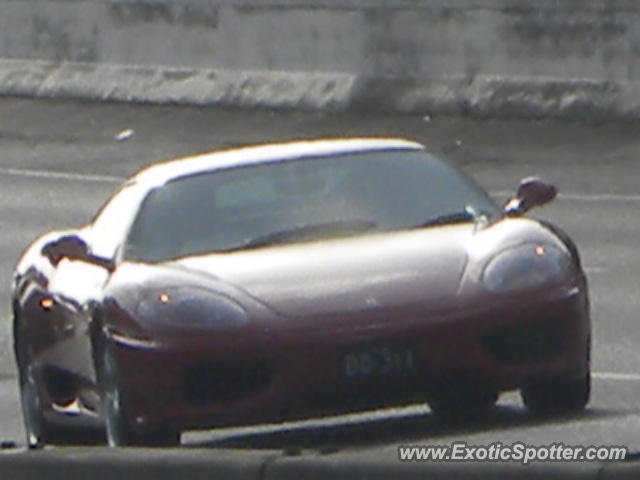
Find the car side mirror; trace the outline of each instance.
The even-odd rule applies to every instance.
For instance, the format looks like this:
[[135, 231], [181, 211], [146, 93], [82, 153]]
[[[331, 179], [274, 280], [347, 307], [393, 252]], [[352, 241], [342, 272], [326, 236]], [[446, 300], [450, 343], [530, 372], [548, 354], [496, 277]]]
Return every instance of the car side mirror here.
[[65, 235], [44, 245], [41, 251], [42, 255], [46, 257], [50, 261], [52, 265], [57, 266], [60, 261], [65, 258], [72, 260], [78, 260], [100, 266], [111, 272], [115, 269], [112, 261], [92, 255], [86, 242], [77, 235], [70, 235]]
[[553, 184], [547, 183], [536, 177], [530, 177], [521, 181], [517, 190], [516, 196], [507, 201], [504, 208], [505, 215], [510, 216], [518, 216], [523, 214], [535, 207], [543, 205], [553, 200], [557, 194], [557, 189]]

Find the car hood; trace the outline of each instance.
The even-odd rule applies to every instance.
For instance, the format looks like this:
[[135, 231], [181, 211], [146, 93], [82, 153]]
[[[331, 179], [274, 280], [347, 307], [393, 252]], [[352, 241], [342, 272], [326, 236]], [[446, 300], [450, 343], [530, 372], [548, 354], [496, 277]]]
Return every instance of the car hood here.
[[181, 259], [176, 264], [182, 268], [210, 276], [235, 286], [282, 315], [295, 317], [326, 315], [417, 304], [428, 305], [431, 311], [446, 307], [456, 298], [467, 262], [466, 244], [476, 228], [471, 223], [401, 232], [389, 232], [348, 238], [279, 246], [221, 254], [212, 254]]

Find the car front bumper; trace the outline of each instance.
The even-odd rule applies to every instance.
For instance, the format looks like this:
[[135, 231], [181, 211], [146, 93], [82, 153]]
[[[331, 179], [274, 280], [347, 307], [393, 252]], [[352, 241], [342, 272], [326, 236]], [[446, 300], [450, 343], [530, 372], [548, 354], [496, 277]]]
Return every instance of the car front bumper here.
[[[129, 404], [130, 420], [142, 429], [154, 425], [170, 426], [182, 430], [278, 421], [426, 401], [446, 393], [478, 390], [499, 392], [520, 388], [541, 379], [585, 375], [589, 370], [590, 324], [586, 289], [563, 287], [543, 295], [499, 301], [426, 318], [408, 310], [384, 317], [385, 321], [367, 323], [343, 321], [321, 328], [278, 327], [268, 331], [256, 329], [231, 336], [220, 332], [190, 337], [162, 338], [149, 343], [115, 337], [116, 353], [122, 376], [122, 386]], [[348, 363], [356, 357], [365, 363], [380, 352], [391, 352], [395, 368], [361, 368], [354, 373]]]

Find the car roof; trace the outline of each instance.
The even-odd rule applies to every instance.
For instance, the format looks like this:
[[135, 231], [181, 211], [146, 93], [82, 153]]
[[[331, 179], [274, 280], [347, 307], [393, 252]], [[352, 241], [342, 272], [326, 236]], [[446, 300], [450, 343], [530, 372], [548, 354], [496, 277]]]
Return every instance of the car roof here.
[[150, 184], [158, 186], [175, 179], [200, 173], [258, 164], [344, 154], [390, 150], [423, 150], [425, 146], [416, 142], [400, 138], [341, 138], [337, 139], [319, 139], [238, 147], [225, 149], [155, 164], [143, 169], [132, 178], [131, 182], [137, 183]]

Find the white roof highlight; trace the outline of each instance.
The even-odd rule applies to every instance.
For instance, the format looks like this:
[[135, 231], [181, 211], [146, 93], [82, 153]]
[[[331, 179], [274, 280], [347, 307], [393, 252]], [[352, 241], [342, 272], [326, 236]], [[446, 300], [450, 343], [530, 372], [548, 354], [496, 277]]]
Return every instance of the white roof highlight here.
[[133, 182], [160, 185], [177, 178], [203, 172], [219, 170], [265, 163], [277, 162], [298, 159], [362, 152], [388, 150], [423, 150], [424, 146], [419, 143], [399, 138], [346, 138], [342, 139], [326, 139], [299, 141], [233, 148], [221, 150], [194, 156], [181, 158], [149, 166], [138, 173], [132, 178]]

